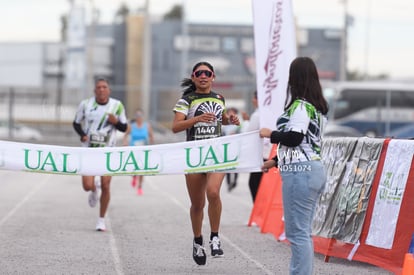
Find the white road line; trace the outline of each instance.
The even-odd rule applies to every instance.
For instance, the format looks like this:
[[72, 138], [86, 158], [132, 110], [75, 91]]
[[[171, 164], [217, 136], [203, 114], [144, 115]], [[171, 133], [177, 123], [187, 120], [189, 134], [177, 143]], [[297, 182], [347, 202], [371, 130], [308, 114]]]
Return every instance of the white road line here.
[[272, 275], [275, 273], [269, 270], [262, 264], [258, 261], [256, 260], [247, 253], [242, 249], [239, 247], [223, 234], [220, 234], [220, 238], [221, 238], [226, 241], [226, 245], [230, 244], [230, 246], [231, 246], [244, 256], [246, 259], [254, 263], [258, 268], [262, 270], [265, 274]]
[[[249, 254], [239, 247], [223, 234], [221, 233], [220, 232], [220, 237], [236, 250], [245, 258], [249, 261], [253, 263], [261, 270], [266, 274], [271, 275], [275, 273], [269, 270], [262, 264], [251, 256]], [[173, 196], [159, 188], [153, 183], [151, 183], [146, 185], [150, 187], [169, 199], [180, 208], [186, 212], [187, 214], [188, 212], [188, 207], [186, 207], [178, 200]], [[203, 224], [205, 224], [204, 222], [203, 220]]]
[[51, 176], [50, 174], [46, 176], [48, 177], [42, 178], [44, 180], [29, 192], [16, 206], [3, 217], [0, 221], [0, 227], [10, 218], [30, 199], [50, 178]]
[[109, 242], [112, 255], [115, 269], [117, 275], [123, 275], [124, 273], [122, 268], [122, 264], [120, 255], [118, 249], [117, 250], [116, 240], [112, 232], [111, 222], [110, 221], [108, 213], [105, 219], [105, 220], [107, 227], [107, 233], [109, 233]]

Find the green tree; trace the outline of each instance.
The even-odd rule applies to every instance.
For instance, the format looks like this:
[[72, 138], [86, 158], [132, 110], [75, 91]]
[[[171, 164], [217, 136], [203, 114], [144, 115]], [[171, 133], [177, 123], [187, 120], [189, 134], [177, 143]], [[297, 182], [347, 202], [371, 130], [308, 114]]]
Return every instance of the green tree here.
[[170, 11], [169, 11], [163, 16], [164, 20], [171, 19], [182, 19], [182, 6], [180, 5], [174, 5], [171, 9]]
[[126, 3], [122, 3], [119, 7], [117, 11], [116, 12], [114, 21], [117, 22], [122, 23], [120, 22], [125, 22], [125, 20], [128, 16], [130, 14], [130, 10]]
[[350, 80], [379, 80], [388, 79], [389, 77], [389, 75], [385, 73], [381, 73], [376, 75], [366, 75], [357, 70], [353, 70], [355, 71], [348, 71], [347, 74], [347, 79]]

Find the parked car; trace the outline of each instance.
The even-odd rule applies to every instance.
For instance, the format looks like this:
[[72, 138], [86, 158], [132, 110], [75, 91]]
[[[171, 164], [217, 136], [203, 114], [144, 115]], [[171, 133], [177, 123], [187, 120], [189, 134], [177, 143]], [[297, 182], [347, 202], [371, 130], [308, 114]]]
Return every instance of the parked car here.
[[323, 136], [328, 137], [360, 137], [364, 136], [362, 133], [355, 129], [351, 127], [343, 126], [334, 124], [330, 124], [328, 123], [324, 130]]
[[40, 131], [34, 128], [18, 123], [13, 123], [13, 126], [10, 132], [9, 123], [6, 121], [0, 121], [0, 139], [5, 140], [19, 141], [30, 142], [39, 142], [43, 140], [43, 136]]
[[414, 139], [414, 124], [410, 125], [409, 125], [398, 128], [390, 132], [389, 137], [393, 138], [408, 139]]

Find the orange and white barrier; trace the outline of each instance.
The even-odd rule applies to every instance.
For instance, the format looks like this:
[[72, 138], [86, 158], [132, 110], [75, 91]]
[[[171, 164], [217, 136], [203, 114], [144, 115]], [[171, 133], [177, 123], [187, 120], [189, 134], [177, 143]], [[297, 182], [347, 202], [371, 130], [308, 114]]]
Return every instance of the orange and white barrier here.
[[[381, 267], [397, 274], [408, 268], [406, 255], [414, 229], [414, 184], [414, 168], [413, 164], [414, 146], [414, 140], [400, 140], [365, 138], [331, 138], [324, 140], [322, 156], [328, 173], [328, 180], [326, 188], [319, 201], [313, 223], [314, 243], [315, 251], [324, 255], [327, 261], [330, 256], [365, 262]], [[277, 173], [270, 174], [262, 180], [248, 225], [255, 223], [261, 228], [261, 233], [272, 233], [278, 241], [283, 237], [283, 213], [281, 195], [281, 181]]]
[[413, 275], [414, 273], [414, 255], [410, 253], [406, 253], [405, 255], [403, 268], [402, 271], [402, 275]]

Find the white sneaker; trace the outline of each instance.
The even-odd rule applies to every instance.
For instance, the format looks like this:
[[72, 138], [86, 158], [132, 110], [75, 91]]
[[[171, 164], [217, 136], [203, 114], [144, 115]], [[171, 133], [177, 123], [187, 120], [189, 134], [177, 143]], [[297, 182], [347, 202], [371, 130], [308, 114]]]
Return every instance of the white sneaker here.
[[98, 178], [99, 179], [95, 179], [94, 183], [96, 188], [95, 187], [95, 191], [90, 191], [89, 197], [88, 198], [88, 202], [90, 206], [91, 207], [95, 207], [100, 197], [100, 193], [101, 187], [100, 179]]
[[214, 236], [212, 240], [210, 241], [211, 255], [214, 257], [220, 257], [224, 255], [224, 253], [221, 247], [221, 242], [219, 238], [220, 237]]
[[98, 220], [96, 226], [96, 231], [106, 231], [106, 228], [104, 218], [98, 218]]

